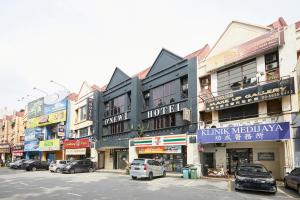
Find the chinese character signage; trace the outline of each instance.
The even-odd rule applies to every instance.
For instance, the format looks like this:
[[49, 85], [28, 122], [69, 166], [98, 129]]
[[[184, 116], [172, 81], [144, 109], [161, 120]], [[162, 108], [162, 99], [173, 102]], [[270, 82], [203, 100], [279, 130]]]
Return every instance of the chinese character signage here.
[[230, 93], [207, 99], [205, 102], [205, 109], [207, 112], [216, 110], [220, 110], [238, 106], [259, 102], [272, 99], [280, 98], [284, 96], [290, 95], [295, 93], [294, 84], [294, 78], [293, 77], [282, 80], [264, 84], [255, 86], [240, 90]]
[[236, 142], [259, 141], [264, 141], [283, 140], [290, 139], [290, 127], [288, 122], [283, 122], [281, 123], [263, 124], [259, 124], [244, 126], [231, 127], [219, 128], [201, 129], [197, 131], [197, 139], [198, 143], [203, 143], [201, 144], [210, 143], [225, 143]]
[[94, 99], [90, 98], [88, 98], [87, 101], [87, 120], [93, 120], [93, 109]]

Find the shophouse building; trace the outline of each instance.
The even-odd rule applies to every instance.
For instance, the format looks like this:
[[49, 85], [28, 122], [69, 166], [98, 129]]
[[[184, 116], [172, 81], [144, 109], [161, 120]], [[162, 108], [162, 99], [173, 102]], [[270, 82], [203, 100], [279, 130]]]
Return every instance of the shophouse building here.
[[287, 25], [284, 19], [280, 18], [269, 26], [256, 25], [237, 21], [231, 22], [215, 44], [210, 50], [206, 58], [198, 61], [198, 122], [197, 140], [199, 144], [199, 154], [203, 174], [216, 176], [223, 175], [227, 172], [233, 174], [237, 165], [244, 163], [256, 162], [264, 164], [273, 174], [278, 179], [282, 179], [286, 172], [299, 165], [299, 127], [294, 127], [295, 121], [295, 116], [299, 111], [299, 107], [297, 94], [298, 88], [297, 82], [296, 65], [300, 47], [295, 24]]
[[63, 146], [63, 140], [65, 137], [65, 131], [67, 124], [66, 125], [68, 98], [68, 91], [64, 90], [55, 93], [38, 99], [29, 103], [28, 106], [27, 123], [26, 121], [25, 140], [24, 150], [26, 153], [26, 159], [32, 158], [50, 161], [55, 160], [59, 160], [64, 158], [62, 146]]
[[91, 86], [86, 82], [83, 83], [78, 94], [75, 98], [70, 98], [70, 103], [68, 107], [68, 123], [66, 139], [64, 140], [64, 144], [63, 146], [65, 159], [75, 158], [73, 159], [93, 158], [94, 161], [97, 162], [98, 154], [95, 148], [96, 135], [94, 132], [93, 125], [94, 103], [94, 94], [96, 90], [99, 91], [102, 89], [95, 85]]

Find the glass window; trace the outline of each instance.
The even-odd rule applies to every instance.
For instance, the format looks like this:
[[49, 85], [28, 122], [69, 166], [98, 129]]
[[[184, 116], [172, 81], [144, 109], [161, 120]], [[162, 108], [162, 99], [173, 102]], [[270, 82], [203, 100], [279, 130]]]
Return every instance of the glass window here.
[[168, 83], [153, 89], [153, 106], [155, 107], [159, 106], [163, 106], [165, 104], [169, 104], [173, 102], [175, 102], [175, 81], [173, 81]]
[[227, 109], [221, 110], [218, 111], [219, 118], [219, 122], [223, 122], [227, 121], [243, 119], [249, 118], [258, 117], [258, 103], [254, 103], [254, 104], [245, 105]]
[[[114, 98], [114, 99], [109, 101], [105, 103], [105, 117], [107, 117], [111, 115], [116, 115], [125, 112], [125, 96], [128, 94]], [[130, 97], [131, 99], [130, 95], [128, 101], [129, 101], [129, 105], [130, 105]], [[129, 110], [130, 108], [130, 106], [128, 108]]]
[[79, 109], [79, 121], [83, 121], [87, 119], [87, 106], [86, 105], [80, 108]]

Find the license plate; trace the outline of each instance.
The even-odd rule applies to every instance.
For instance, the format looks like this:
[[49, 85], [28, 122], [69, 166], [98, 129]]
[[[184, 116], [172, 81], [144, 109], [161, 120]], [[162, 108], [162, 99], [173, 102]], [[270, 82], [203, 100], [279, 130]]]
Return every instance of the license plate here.
[[139, 170], [139, 168], [134, 168], [135, 170]]

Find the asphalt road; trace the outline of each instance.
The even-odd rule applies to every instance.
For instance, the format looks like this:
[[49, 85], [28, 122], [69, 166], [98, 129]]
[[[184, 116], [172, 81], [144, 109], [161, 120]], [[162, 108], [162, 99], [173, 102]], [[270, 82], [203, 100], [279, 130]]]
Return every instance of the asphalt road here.
[[132, 180], [126, 175], [113, 174], [97, 172], [92, 173], [72, 174], [57, 174], [46, 171], [28, 172], [20, 170], [12, 170], [5, 168], [0, 168], [0, 199], [14, 200], [62, 200], [66, 199], [79, 200], [79, 199], [92, 200], [110, 199], [115, 200], [120, 199], [124, 200], [128, 199], [133, 200], [137, 199], [150, 200], [170, 199], [175, 200], [187, 200], [191, 199], [204, 200], [246, 200], [265, 200], [272, 199], [274, 200], [295, 199], [300, 197], [295, 192], [290, 190], [284, 191], [281, 187], [277, 194], [273, 195], [262, 193], [242, 192], [228, 191], [228, 183], [224, 181], [208, 180], [186, 180], [179, 178], [170, 177], [162, 178], [158, 178], [151, 181], [143, 180]]

